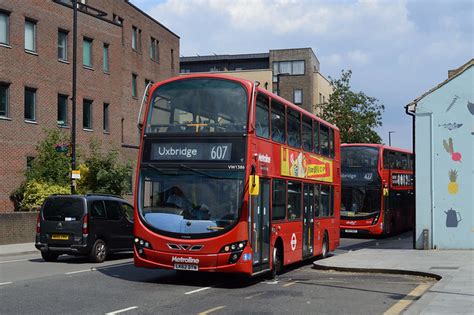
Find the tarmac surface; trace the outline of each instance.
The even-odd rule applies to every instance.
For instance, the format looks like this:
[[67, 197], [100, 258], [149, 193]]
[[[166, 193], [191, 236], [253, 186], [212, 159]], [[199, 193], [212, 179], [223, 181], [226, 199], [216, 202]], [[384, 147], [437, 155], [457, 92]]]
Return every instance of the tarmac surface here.
[[[474, 250], [413, 250], [411, 233], [406, 233], [401, 235], [386, 239], [375, 240], [368, 240], [368, 242], [350, 247], [339, 248], [332, 256], [322, 260], [318, 260], [313, 263], [315, 269], [357, 272], [365, 272], [407, 274], [430, 277], [439, 280], [435, 285], [407, 296], [406, 300], [410, 301], [408, 308], [402, 313], [407, 314], [474, 314]], [[6, 256], [33, 253], [38, 253], [33, 243], [0, 245], [0, 256]]]
[[407, 296], [407, 299], [416, 299], [403, 314], [474, 314], [474, 250], [418, 250], [412, 249], [412, 233], [406, 233], [399, 236], [369, 242], [369, 247], [361, 249], [349, 250], [342, 253], [337, 253], [331, 257], [322, 260], [318, 260], [313, 263], [315, 269], [357, 272], [369, 272], [403, 274], [411, 274], [435, 278], [439, 280], [436, 284], [422, 292], [421, 297], [415, 296]]

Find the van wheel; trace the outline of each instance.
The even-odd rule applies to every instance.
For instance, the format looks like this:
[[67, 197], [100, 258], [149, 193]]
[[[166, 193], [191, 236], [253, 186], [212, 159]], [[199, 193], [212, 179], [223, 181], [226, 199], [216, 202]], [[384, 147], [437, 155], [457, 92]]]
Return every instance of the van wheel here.
[[329, 248], [329, 242], [328, 238], [327, 233], [325, 233], [323, 238], [322, 249], [320, 257], [322, 259], [326, 258], [328, 256]]
[[101, 263], [106, 260], [105, 259], [107, 255], [107, 248], [106, 244], [103, 240], [99, 239], [97, 240], [96, 240], [89, 255], [89, 260], [92, 262], [97, 263]]
[[59, 256], [59, 254], [50, 252], [51, 251], [42, 251], [41, 254], [42, 257], [45, 261], [50, 262], [55, 262]]

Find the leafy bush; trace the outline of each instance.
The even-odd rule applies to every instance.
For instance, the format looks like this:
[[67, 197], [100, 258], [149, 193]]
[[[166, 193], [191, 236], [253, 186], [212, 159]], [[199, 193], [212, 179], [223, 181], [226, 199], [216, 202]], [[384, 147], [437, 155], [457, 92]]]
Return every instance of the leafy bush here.
[[46, 183], [34, 180], [30, 180], [32, 181], [27, 182], [25, 186], [24, 197], [20, 204], [19, 210], [29, 211], [33, 211], [38, 210], [42, 205], [44, 201], [49, 195], [56, 194], [68, 194], [70, 191], [68, 186], [53, 184]]
[[21, 209], [20, 210], [22, 200], [23, 200], [26, 187], [26, 182], [22, 182], [18, 188], [17, 188], [11, 193], [9, 197], [12, 202], [14, 206], [14, 211], [20, 211]]

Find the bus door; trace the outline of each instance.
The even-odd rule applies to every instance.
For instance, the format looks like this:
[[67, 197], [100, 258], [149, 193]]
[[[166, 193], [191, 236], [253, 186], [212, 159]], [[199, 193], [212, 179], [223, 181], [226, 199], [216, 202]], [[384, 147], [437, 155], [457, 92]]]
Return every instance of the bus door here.
[[303, 252], [302, 256], [305, 259], [313, 256], [314, 230], [314, 185], [306, 184], [304, 186], [304, 193], [303, 208], [304, 212], [303, 219], [303, 242], [302, 246]]
[[270, 243], [270, 218], [269, 214], [270, 204], [270, 183], [268, 179], [264, 179], [260, 178], [260, 195], [252, 197], [251, 214], [252, 212], [251, 221], [252, 247], [253, 273], [269, 269]]

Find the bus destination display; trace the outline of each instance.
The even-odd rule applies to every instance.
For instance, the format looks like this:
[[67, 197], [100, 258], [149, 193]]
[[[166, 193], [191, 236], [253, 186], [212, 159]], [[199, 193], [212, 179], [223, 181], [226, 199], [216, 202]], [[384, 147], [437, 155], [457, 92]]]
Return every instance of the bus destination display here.
[[151, 161], [174, 160], [188, 160], [211, 161], [230, 161], [231, 159], [232, 143], [152, 143], [151, 148]]

